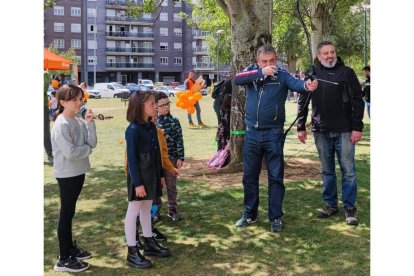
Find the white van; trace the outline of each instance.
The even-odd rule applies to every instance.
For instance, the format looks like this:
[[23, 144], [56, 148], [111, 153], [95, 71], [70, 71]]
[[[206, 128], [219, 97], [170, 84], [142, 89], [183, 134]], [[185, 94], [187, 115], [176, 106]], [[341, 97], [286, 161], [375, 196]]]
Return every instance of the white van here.
[[154, 84], [152, 80], [146, 79], [139, 79], [138, 82], [138, 84], [141, 84], [146, 86], [150, 88], [150, 89], [154, 89]]
[[99, 91], [100, 93], [102, 98], [122, 98], [123, 93], [124, 94], [128, 95], [129, 94], [129, 90], [120, 84], [112, 82], [110, 83], [97, 83], [94, 85], [94, 89]]

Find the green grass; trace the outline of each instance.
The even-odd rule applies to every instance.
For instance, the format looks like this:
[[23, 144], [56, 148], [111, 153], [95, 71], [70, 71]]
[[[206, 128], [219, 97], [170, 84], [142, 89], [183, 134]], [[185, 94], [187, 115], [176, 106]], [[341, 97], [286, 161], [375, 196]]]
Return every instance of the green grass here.
[[[124, 134], [127, 123], [125, 119], [126, 106], [118, 99], [90, 99], [87, 105], [98, 113], [115, 118], [102, 121], [97, 120], [98, 145], [90, 157], [92, 168], [87, 175], [84, 188], [79, 199], [73, 225], [73, 232], [79, 244], [92, 252], [95, 256], [89, 260], [91, 267], [84, 273], [92, 275], [134, 275], [141, 272], [153, 275], [224, 275], [228, 274], [287, 275], [370, 275], [370, 156], [369, 123], [367, 119], [363, 139], [357, 149], [357, 166], [359, 190], [357, 207], [360, 223], [359, 227], [350, 227], [345, 224], [342, 210], [332, 219], [320, 220], [315, 217], [315, 210], [323, 204], [321, 197], [322, 184], [319, 178], [286, 183], [284, 229], [282, 233], [271, 233], [267, 217], [267, 183], [261, 183], [259, 215], [258, 222], [244, 229], [236, 229], [234, 223], [240, 216], [243, 209], [243, 191], [241, 183], [237, 187], [217, 188], [205, 177], [186, 179], [181, 177], [178, 181], [178, 205], [184, 219], [178, 223], [167, 220], [164, 208], [163, 219], [157, 226], [168, 238], [167, 246], [172, 250], [173, 256], [165, 259], [153, 259], [156, 267], [144, 272], [128, 267], [125, 262], [126, 252], [123, 222], [127, 206], [125, 177], [123, 172]], [[186, 157], [207, 158], [215, 152], [214, 138], [217, 124], [211, 97], [204, 97], [201, 102], [203, 122], [212, 127], [201, 129], [188, 129], [185, 112], [174, 107], [175, 98], [170, 98], [173, 103], [172, 113], [179, 118], [183, 128]], [[52, 173], [52, 167], [44, 165], [44, 271], [46, 275], [66, 275], [54, 273], [53, 268], [58, 251], [56, 228], [59, 209], [59, 196], [58, 187]], [[308, 144], [301, 144], [296, 138], [296, 132], [294, 128], [288, 136], [285, 146], [285, 155], [287, 162], [291, 158], [303, 158], [318, 160], [312, 136], [308, 135]], [[294, 120], [295, 104], [287, 103], [288, 123]]]

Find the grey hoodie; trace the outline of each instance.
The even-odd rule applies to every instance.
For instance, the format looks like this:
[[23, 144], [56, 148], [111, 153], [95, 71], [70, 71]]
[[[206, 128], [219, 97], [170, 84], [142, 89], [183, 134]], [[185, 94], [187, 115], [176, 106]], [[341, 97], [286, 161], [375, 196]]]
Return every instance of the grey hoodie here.
[[67, 118], [60, 114], [56, 120], [51, 135], [54, 160], [54, 175], [58, 178], [64, 178], [77, 176], [85, 173], [90, 170], [89, 156], [92, 152], [92, 148], [96, 147], [97, 143], [97, 139], [95, 123], [94, 121], [88, 123], [81, 119], [77, 118]]

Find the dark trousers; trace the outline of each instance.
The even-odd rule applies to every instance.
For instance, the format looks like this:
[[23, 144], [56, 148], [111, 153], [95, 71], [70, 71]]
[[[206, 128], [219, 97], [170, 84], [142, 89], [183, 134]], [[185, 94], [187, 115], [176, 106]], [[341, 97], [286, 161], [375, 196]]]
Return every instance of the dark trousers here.
[[220, 123], [220, 111], [221, 107], [220, 103], [218, 99], [215, 99], [213, 105], [214, 110], [216, 114], [218, 122], [218, 126]]
[[65, 178], [57, 178], [60, 193], [61, 207], [58, 222], [58, 226], [57, 230], [59, 245], [61, 260], [69, 256], [70, 256], [70, 252], [73, 245], [72, 234], [72, 220], [75, 214], [76, 204], [78, 198], [84, 184], [85, 174], [83, 174], [78, 176]]
[[44, 109], [44, 147], [46, 152], [48, 156], [49, 157], [53, 156], [52, 153], [51, 137], [50, 132], [50, 127], [49, 110], [47, 106], [45, 106]]
[[243, 173], [244, 201], [245, 208], [244, 212], [244, 216], [252, 219], [256, 219], [259, 205], [259, 178], [263, 157], [265, 158], [268, 171], [268, 217], [270, 221], [283, 216], [282, 205], [285, 192], [285, 187], [283, 183], [284, 167], [283, 144], [283, 129], [255, 129], [247, 127], [245, 136], [243, 152]]

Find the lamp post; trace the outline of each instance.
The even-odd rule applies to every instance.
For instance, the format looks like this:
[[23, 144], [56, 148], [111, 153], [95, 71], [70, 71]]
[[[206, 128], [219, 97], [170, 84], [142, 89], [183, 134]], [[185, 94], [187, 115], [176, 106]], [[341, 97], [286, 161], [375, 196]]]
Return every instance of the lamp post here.
[[96, 49], [98, 44], [96, 38], [97, 40], [97, 7], [96, 5], [94, 12], [94, 39], [95, 43], [94, 48], [94, 61], [93, 65], [94, 69], [94, 76], [93, 74], [94, 80], [94, 86], [96, 83], [96, 72], [97, 58], [96, 53], [97, 49]]
[[366, 4], [362, 4], [362, 6], [364, 10], [364, 64], [367, 65], [368, 59], [368, 54], [367, 37], [367, 10], [370, 9], [370, 5]]
[[220, 29], [216, 31], [217, 37], [217, 65], [216, 63], [217, 71], [217, 82], [219, 82], [219, 48], [220, 36], [223, 32], [224, 34], [224, 32], [225, 31]]

